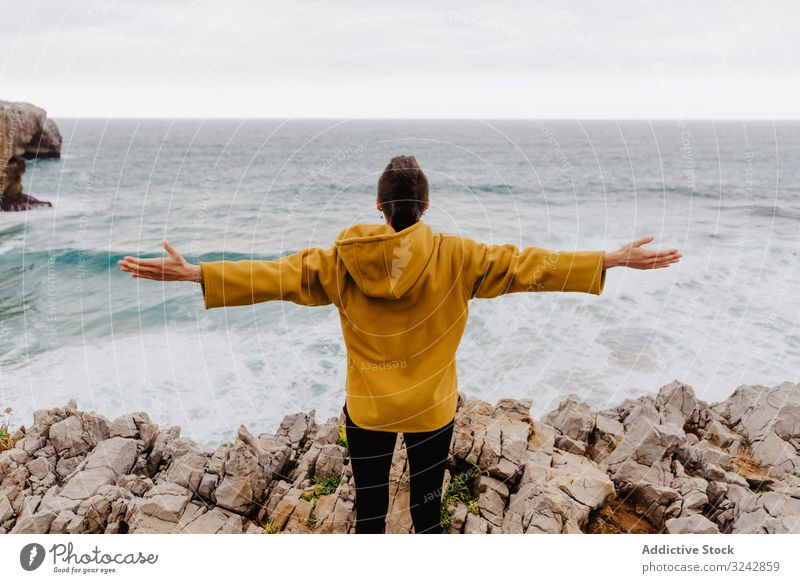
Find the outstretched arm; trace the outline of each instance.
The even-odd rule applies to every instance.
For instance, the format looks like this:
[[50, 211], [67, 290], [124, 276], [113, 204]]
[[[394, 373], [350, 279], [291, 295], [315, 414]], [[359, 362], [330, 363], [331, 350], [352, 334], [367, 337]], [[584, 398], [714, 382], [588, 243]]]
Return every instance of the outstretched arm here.
[[600, 295], [603, 290], [608, 268], [623, 266], [639, 269], [650, 269], [666, 267], [680, 259], [681, 255], [677, 250], [653, 251], [640, 248], [646, 243], [652, 241], [654, 237], [649, 236], [628, 244], [613, 252], [601, 250], [589, 251], [559, 251], [536, 247], [518, 248], [512, 244], [490, 245], [463, 238], [462, 273], [467, 293], [471, 298], [489, 298], [509, 293], [544, 291], [580, 292]]
[[122, 270], [131, 272], [131, 276], [163, 281], [193, 281], [201, 284], [206, 309], [227, 306], [242, 306], [272, 300], [285, 300], [308, 306], [332, 304], [333, 300], [328, 292], [335, 294], [337, 287], [334, 251], [314, 247], [301, 250], [273, 261], [254, 260], [199, 262], [198, 266], [187, 262], [165, 241], [164, 246], [169, 255], [164, 258], [145, 259], [126, 257], [119, 262]]

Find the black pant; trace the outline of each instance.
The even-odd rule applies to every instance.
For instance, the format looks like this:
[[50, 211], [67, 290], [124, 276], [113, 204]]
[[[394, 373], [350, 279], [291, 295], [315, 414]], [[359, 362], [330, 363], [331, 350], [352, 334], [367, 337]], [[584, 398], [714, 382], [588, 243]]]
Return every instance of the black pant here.
[[[389, 476], [394, 448], [397, 438], [396, 432], [370, 430], [356, 426], [350, 417], [345, 404], [343, 408], [346, 418], [346, 434], [356, 490], [356, 533], [384, 533], [389, 499]], [[454, 419], [443, 427], [429, 432], [405, 432], [403, 436], [408, 458], [410, 478], [410, 510], [415, 532], [429, 534], [441, 533], [440, 523], [444, 473], [453, 432]]]

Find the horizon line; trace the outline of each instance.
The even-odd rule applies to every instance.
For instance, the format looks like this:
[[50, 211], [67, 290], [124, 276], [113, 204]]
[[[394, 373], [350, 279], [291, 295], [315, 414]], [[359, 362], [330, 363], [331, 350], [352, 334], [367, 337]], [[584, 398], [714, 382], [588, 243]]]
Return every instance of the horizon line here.
[[329, 117], [237, 117], [217, 116], [213, 117], [167, 116], [90, 116], [57, 115], [48, 117], [54, 119], [103, 120], [170, 120], [193, 121], [215, 120], [232, 121], [382, 121], [559, 121], [582, 122], [599, 121], [612, 122], [629, 121], [652, 122], [683, 122], [696, 121], [731, 122], [800, 122], [800, 118], [706, 118], [698, 117], [676, 118], [664, 118], [658, 117], [650, 118], [624, 117], [620, 118], [608, 117], [577, 117], [573, 118], [561, 117]]

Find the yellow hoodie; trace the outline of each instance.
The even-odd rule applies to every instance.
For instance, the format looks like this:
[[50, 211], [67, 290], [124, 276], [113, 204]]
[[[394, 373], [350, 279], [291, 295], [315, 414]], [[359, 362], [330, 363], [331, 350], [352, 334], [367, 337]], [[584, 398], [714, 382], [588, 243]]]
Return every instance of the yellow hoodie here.
[[526, 291], [584, 292], [599, 295], [603, 290], [606, 273], [603, 251], [557, 251], [534, 247], [519, 249], [512, 244], [488, 245], [465, 237], [433, 232], [429, 226], [421, 221], [397, 233], [389, 224], [358, 224], [342, 231], [331, 248], [307, 248], [273, 261], [252, 260], [200, 262], [203, 278], [202, 290], [205, 309], [226, 306], [242, 306], [270, 300], [283, 300], [310, 306], [335, 305], [338, 310], [348, 357], [345, 406], [356, 425], [375, 430], [410, 432], [430, 431], [444, 426], [454, 417], [458, 395], [455, 355], [467, 321], [469, 299]]

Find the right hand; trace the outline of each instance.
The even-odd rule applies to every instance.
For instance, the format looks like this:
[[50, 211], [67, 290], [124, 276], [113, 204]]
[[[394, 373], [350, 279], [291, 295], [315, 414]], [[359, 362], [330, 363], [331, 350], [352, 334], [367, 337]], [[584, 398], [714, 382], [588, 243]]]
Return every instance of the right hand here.
[[162, 258], [142, 258], [127, 256], [118, 261], [121, 271], [131, 273], [131, 277], [149, 279], [159, 281], [190, 281], [202, 283], [202, 272], [199, 266], [189, 263], [165, 240], [163, 244], [169, 256]]
[[608, 268], [612, 267], [621, 266], [637, 269], [655, 269], [668, 267], [671, 264], [679, 261], [682, 255], [677, 249], [655, 250], [643, 249], [642, 246], [654, 240], [654, 236], [647, 236], [630, 243], [613, 252], [605, 253], [605, 263], [604, 267]]

